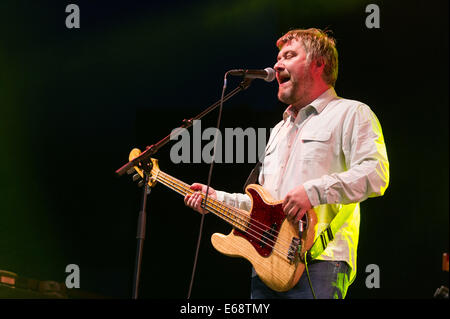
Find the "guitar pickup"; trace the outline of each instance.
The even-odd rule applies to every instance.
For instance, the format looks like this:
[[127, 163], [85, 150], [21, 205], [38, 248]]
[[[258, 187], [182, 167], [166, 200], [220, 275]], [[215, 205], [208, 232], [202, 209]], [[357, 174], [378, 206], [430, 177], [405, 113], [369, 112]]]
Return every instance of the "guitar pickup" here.
[[275, 241], [275, 235], [277, 228], [277, 224], [275, 223], [273, 223], [270, 229], [264, 232], [262, 236], [261, 237], [260, 244], [259, 244], [261, 248], [264, 248], [267, 244], [272, 245]]

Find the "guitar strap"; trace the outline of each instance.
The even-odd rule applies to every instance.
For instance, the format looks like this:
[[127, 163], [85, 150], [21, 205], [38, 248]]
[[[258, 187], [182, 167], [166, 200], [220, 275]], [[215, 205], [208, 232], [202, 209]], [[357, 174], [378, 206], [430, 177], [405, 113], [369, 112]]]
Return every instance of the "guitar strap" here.
[[328, 226], [316, 239], [312, 246], [308, 251], [306, 257], [308, 262], [312, 261], [321, 255], [326, 248], [329, 242], [333, 240], [337, 232], [348, 218], [354, 211], [350, 209], [346, 209], [337, 213]]
[[270, 144], [266, 145], [265, 150], [262, 157], [260, 155], [258, 162], [249, 175], [244, 185], [244, 192], [245, 194], [246, 187], [251, 184], [259, 184], [259, 175], [261, 171], [262, 164], [263, 158], [267, 155], [266, 152], [274, 142], [275, 137], [277, 136], [280, 131], [281, 127], [281, 125], [275, 133], [271, 130], [271, 135], [269, 138], [269, 143]]
[[258, 179], [262, 163], [259, 160], [258, 162], [249, 175], [245, 183], [243, 188], [245, 194], [245, 190], [249, 184], [258, 184]]

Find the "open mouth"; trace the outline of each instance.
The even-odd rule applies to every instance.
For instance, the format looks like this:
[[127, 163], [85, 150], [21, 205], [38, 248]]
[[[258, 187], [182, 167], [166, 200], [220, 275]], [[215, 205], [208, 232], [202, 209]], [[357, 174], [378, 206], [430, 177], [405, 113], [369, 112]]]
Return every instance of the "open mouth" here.
[[280, 85], [285, 83], [289, 81], [290, 79], [290, 75], [289, 75], [285, 73], [282, 73], [278, 74], [278, 82]]

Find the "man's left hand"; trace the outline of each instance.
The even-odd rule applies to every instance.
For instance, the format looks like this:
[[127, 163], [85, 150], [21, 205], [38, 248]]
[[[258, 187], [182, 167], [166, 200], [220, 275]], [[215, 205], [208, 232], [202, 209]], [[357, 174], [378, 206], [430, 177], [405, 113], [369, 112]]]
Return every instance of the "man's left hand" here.
[[302, 218], [306, 212], [312, 208], [312, 206], [303, 185], [301, 185], [296, 187], [289, 192], [284, 199], [282, 207], [284, 212], [287, 216], [288, 220], [292, 222], [299, 222]]

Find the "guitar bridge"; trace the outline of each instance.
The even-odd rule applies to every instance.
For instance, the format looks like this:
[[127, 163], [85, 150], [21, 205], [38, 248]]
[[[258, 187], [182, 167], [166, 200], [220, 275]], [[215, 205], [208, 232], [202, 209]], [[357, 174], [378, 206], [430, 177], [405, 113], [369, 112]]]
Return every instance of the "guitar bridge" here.
[[297, 252], [301, 251], [300, 250], [300, 238], [294, 237], [293, 237], [288, 251], [287, 258], [291, 264], [295, 262]]

